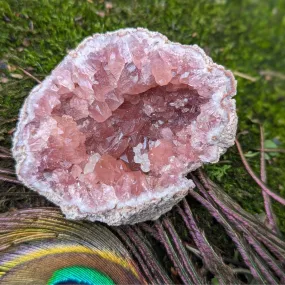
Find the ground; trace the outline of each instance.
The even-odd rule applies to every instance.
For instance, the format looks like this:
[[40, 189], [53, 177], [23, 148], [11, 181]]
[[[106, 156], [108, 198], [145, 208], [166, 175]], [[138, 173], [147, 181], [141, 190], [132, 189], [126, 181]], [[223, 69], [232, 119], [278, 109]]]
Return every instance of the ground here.
[[[0, 0], [0, 144], [9, 147], [18, 112], [24, 99], [36, 82], [21, 72], [21, 67], [41, 80], [58, 64], [69, 50], [74, 48], [84, 38], [90, 35], [127, 27], [143, 27], [165, 34], [170, 40], [188, 44], [198, 44], [218, 63], [233, 71], [238, 82], [237, 107], [239, 119], [239, 132], [246, 131], [239, 139], [254, 170], [259, 173], [259, 130], [259, 124], [264, 125], [267, 147], [285, 147], [285, 48], [285, 39], [284, 35], [285, 25], [285, 0], [199, 0], [129, 0], [106, 1], [86, 0]], [[221, 163], [205, 167], [208, 173], [225, 191], [247, 210], [262, 217], [264, 212], [261, 190], [254, 183], [243, 167], [236, 148], [232, 147], [221, 159]], [[267, 158], [268, 185], [285, 198], [285, 161], [283, 153], [268, 153]], [[285, 233], [285, 209], [274, 203], [274, 208], [281, 230]], [[0, 201], [0, 211], [7, 210], [6, 203]], [[195, 212], [203, 216], [203, 210]], [[7, 182], [4, 187], [12, 187]], [[12, 191], [25, 191], [21, 188]]]

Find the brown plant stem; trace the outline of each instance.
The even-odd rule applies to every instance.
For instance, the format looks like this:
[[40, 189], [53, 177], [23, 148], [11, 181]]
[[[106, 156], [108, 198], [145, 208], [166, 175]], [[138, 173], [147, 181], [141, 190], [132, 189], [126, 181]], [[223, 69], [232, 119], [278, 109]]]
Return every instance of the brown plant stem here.
[[255, 82], [259, 79], [256, 77], [254, 77], [244, 73], [237, 71], [233, 71], [233, 73], [234, 75], [248, 80], [252, 82]]
[[37, 83], [41, 84], [41, 81], [27, 71], [20, 67], [17, 68], [19, 69], [25, 74], [29, 77], [36, 81]]

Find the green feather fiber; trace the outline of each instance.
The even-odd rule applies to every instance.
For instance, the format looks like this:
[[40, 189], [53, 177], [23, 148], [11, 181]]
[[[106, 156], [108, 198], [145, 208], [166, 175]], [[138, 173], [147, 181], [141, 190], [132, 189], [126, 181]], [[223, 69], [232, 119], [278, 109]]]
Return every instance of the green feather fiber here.
[[66, 282], [75, 282], [79, 284], [94, 285], [111, 285], [115, 284], [112, 279], [107, 276], [104, 274], [94, 269], [86, 267], [78, 266], [72, 266], [74, 267], [69, 267], [60, 269], [55, 271], [52, 276], [49, 280], [47, 284], [48, 285], [55, 285]]

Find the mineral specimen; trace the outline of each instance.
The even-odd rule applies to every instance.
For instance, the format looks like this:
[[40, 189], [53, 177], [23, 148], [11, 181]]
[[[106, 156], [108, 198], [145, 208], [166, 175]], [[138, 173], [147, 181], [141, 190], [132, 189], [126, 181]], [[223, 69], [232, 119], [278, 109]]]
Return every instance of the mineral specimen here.
[[164, 36], [158, 33], [139, 28], [120, 30], [104, 34], [97, 34], [84, 40], [75, 50], [70, 52], [65, 58], [42, 83], [34, 88], [26, 100], [21, 112], [17, 130], [14, 137], [13, 153], [17, 163], [16, 169], [19, 179], [30, 188], [40, 193], [59, 206], [68, 218], [96, 220], [115, 225], [133, 223], [156, 218], [170, 209], [187, 194], [188, 189], [195, 186], [185, 176], [188, 172], [196, 169], [204, 163], [213, 163], [218, 161], [221, 154], [234, 143], [237, 121], [235, 102], [232, 98], [236, 92], [236, 83], [231, 72], [216, 64], [197, 45], [189, 46], [171, 42]]

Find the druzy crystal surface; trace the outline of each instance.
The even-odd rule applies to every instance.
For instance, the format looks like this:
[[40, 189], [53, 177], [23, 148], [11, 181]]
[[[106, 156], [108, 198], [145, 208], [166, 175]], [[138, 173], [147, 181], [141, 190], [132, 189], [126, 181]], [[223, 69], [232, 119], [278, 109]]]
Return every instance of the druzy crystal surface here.
[[216, 64], [197, 46], [188, 46], [170, 42], [164, 35], [143, 29], [126, 29], [106, 34], [97, 34], [84, 40], [75, 50], [70, 52], [43, 82], [32, 90], [21, 111], [20, 118], [14, 140], [13, 154], [17, 162], [17, 175], [29, 187], [37, 191], [61, 207], [68, 218], [86, 218], [90, 220], [99, 220], [111, 224], [134, 223], [149, 219], [155, 219], [168, 210], [186, 195], [188, 189], [194, 185], [185, 175], [205, 163], [213, 163], [218, 161], [221, 154], [234, 143], [237, 120], [235, 109], [235, 102], [232, 98], [236, 92], [236, 84], [231, 72]]

